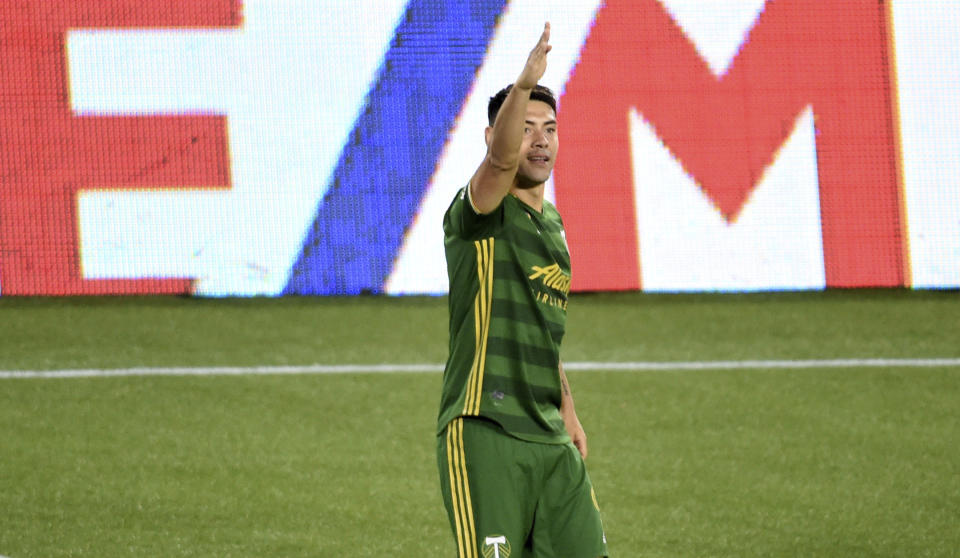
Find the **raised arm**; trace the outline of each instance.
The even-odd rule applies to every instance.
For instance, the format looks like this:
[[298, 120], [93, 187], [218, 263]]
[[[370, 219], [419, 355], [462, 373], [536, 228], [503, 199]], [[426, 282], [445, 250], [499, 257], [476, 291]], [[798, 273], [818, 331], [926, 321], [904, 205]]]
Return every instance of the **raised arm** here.
[[486, 129], [487, 152], [483, 161], [471, 179], [470, 188], [471, 199], [475, 208], [482, 213], [488, 213], [496, 209], [514, 184], [520, 161], [520, 154], [523, 138], [527, 104], [530, 98], [530, 94], [546, 70], [546, 55], [552, 48], [549, 43], [550, 33], [550, 24], [546, 23], [538, 42], [531, 52], [521, 73], [510, 90], [497, 116], [493, 126]]

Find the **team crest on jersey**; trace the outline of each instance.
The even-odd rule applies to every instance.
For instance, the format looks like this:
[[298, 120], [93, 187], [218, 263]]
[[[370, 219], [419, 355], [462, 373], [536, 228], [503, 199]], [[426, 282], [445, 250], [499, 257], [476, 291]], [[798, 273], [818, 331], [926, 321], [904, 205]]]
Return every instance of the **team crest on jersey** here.
[[509, 558], [511, 553], [511, 547], [510, 543], [506, 537], [502, 535], [486, 536], [482, 550], [482, 554], [483, 558]]

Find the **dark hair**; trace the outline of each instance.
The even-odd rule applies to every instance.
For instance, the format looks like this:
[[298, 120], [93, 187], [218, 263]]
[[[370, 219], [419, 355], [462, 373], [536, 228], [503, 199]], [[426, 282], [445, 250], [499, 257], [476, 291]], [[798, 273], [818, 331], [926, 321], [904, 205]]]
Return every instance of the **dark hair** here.
[[[497, 94], [490, 98], [488, 105], [488, 121], [490, 126], [493, 126], [497, 115], [508, 94], [512, 87], [512, 84], [500, 90]], [[537, 84], [531, 93], [530, 99], [543, 102], [549, 105], [556, 114], [557, 106], [556, 97], [552, 90], [544, 86]]]

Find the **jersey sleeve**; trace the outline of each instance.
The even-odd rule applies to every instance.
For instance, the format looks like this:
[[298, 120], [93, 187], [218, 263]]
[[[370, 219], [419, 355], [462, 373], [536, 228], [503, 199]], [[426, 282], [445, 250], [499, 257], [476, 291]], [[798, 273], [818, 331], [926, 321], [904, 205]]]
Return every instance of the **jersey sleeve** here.
[[444, 216], [444, 230], [446, 235], [467, 239], [473, 239], [494, 234], [503, 223], [504, 204], [502, 203], [490, 213], [484, 214], [478, 211], [470, 198], [470, 189], [469, 184], [459, 190]]

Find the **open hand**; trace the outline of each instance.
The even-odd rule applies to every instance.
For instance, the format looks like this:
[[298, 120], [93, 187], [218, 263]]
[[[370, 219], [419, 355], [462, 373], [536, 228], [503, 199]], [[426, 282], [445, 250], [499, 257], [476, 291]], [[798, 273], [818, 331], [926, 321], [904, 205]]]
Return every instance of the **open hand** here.
[[531, 52], [524, 68], [517, 80], [515, 86], [522, 89], [532, 89], [536, 86], [546, 69], [547, 63], [546, 55], [553, 47], [549, 44], [550, 32], [550, 23], [546, 22], [542, 33], [536, 45]]

